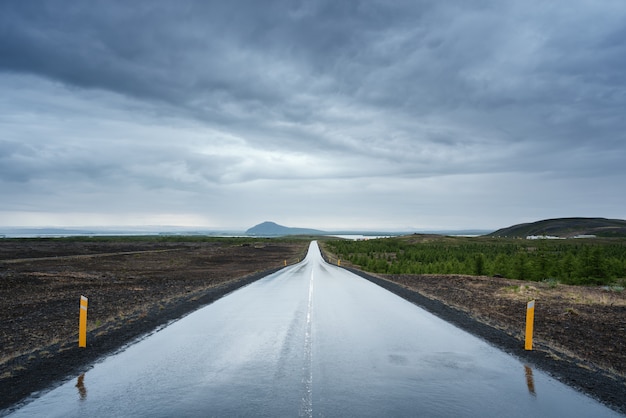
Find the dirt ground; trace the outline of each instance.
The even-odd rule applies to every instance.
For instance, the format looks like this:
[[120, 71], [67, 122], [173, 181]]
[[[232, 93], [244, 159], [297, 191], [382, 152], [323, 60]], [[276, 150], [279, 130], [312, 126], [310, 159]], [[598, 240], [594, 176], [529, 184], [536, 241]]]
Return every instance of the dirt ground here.
[[[119, 349], [125, 344], [283, 266], [303, 259], [309, 241], [287, 243], [269, 239], [254, 245], [236, 245], [213, 242], [106, 241], [90, 242], [55, 240], [2, 240], [0, 244], [0, 411], [65, 377], [82, 373], [99, 357]], [[518, 281], [492, 277], [413, 275], [369, 275], [354, 269], [357, 273], [503, 349], [626, 414], [626, 291]], [[534, 351], [525, 351], [523, 347], [526, 301], [536, 299]], [[79, 301], [80, 294], [89, 297], [87, 349], [77, 348]]]
[[[207, 304], [230, 292], [288, 264], [292, 264], [303, 258], [308, 248], [309, 241], [288, 243], [275, 240], [266, 240], [251, 244], [235, 245], [216, 242], [104, 241], [87, 242], [49, 239], [45, 240], [20, 240], [0, 239], [0, 410], [8, 407], [32, 393], [84, 367], [102, 355], [116, 350], [134, 339]], [[80, 295], [88, 296], [88, 325], [87, 348], [77, 348]]]

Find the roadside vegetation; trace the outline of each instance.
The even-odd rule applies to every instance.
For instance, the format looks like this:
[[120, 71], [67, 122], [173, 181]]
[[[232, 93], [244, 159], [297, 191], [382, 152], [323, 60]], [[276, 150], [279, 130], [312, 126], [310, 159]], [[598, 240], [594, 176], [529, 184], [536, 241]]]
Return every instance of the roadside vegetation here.
[[325, 242], [326, 249], [341, 259], [370, 272], [384, 274], [451, 274], [499, 276], [512, 279], [580, 285], [611, 285], [613, 290], [623, 290], [626, 283], [626, 239], [591, 239], [535, 240], [482, 237], [456, 237], [425, 235], [407, 236], [359, 241], [337, 240]]

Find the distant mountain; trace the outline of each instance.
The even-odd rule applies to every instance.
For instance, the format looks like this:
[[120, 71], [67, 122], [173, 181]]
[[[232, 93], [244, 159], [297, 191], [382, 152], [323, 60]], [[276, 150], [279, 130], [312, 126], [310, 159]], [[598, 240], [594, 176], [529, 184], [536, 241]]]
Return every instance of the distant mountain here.
[[594, 235], [600, 237], [626, 237], [626, 220], [621, 220], [598, 218], [558, 218], [529, 223], [520, 224], [498, 230], [487, 235], [497, 237], [515, 237], [524, 238], [528, 236], [554, 236], [562, 238], [569, 238], [582, 235]]
[[295, 228], [283, 226], [272, 222], [266, 221], [251, 228], [245, 231], [247, 235], [260, 236], [274, 236], [297, 235], [323, 235], [327, 233], [320, 230], [301, 228]]

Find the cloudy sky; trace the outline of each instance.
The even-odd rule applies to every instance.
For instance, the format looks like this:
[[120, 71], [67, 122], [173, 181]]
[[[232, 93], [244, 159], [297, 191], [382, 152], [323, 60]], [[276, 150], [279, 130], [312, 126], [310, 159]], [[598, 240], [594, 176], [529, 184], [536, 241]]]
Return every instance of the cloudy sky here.
[[546, 218], [578, 216], [626, 219], [626, 3], [622, 0], [533, 0], [227, 1], [37, 1], [3, 0], [0, 7], [0, 226], [86, 226], [173, 225], [245, 229], [268, 219], [289, 226], [318, 228], [419, 229], [497, 228]]

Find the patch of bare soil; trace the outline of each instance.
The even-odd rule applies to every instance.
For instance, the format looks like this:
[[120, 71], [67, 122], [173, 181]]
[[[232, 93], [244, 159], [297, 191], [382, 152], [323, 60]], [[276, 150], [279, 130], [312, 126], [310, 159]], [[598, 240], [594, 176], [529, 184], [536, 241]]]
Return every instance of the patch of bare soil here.
[[[238, 288], [281, 268], [285, 263], [292, 264], [303, 258], [309, 242], [287, 243], [269, 240], [251, 245], [236, 245], [219, 242], [169, 242], [151, 241], [89, 242], [58, 240], [17, 240], [1, 239], [0, 244], [0, 410], [7, 408], [34, 392], [46, 388], [52, 383], [84, 368], [102, 355], [113, 352], [134, 339], [199, 308]], [[79, 303], [81, 294], [89, 298], [87, 348], [77, 348]]]
[[[590, 395], [622, 413], [626, 413], [626, 291], [608, 288], [573, 286], [512, 280], [504, 278], [451, 275], [372, 275], [353, 268], [348, 269], [409, 300], [450, 322], [480, 337], [564, 382]], [[535, 300], [534, 343], [532, 352], [524, 349], [526, 306], [529, 300]]]

